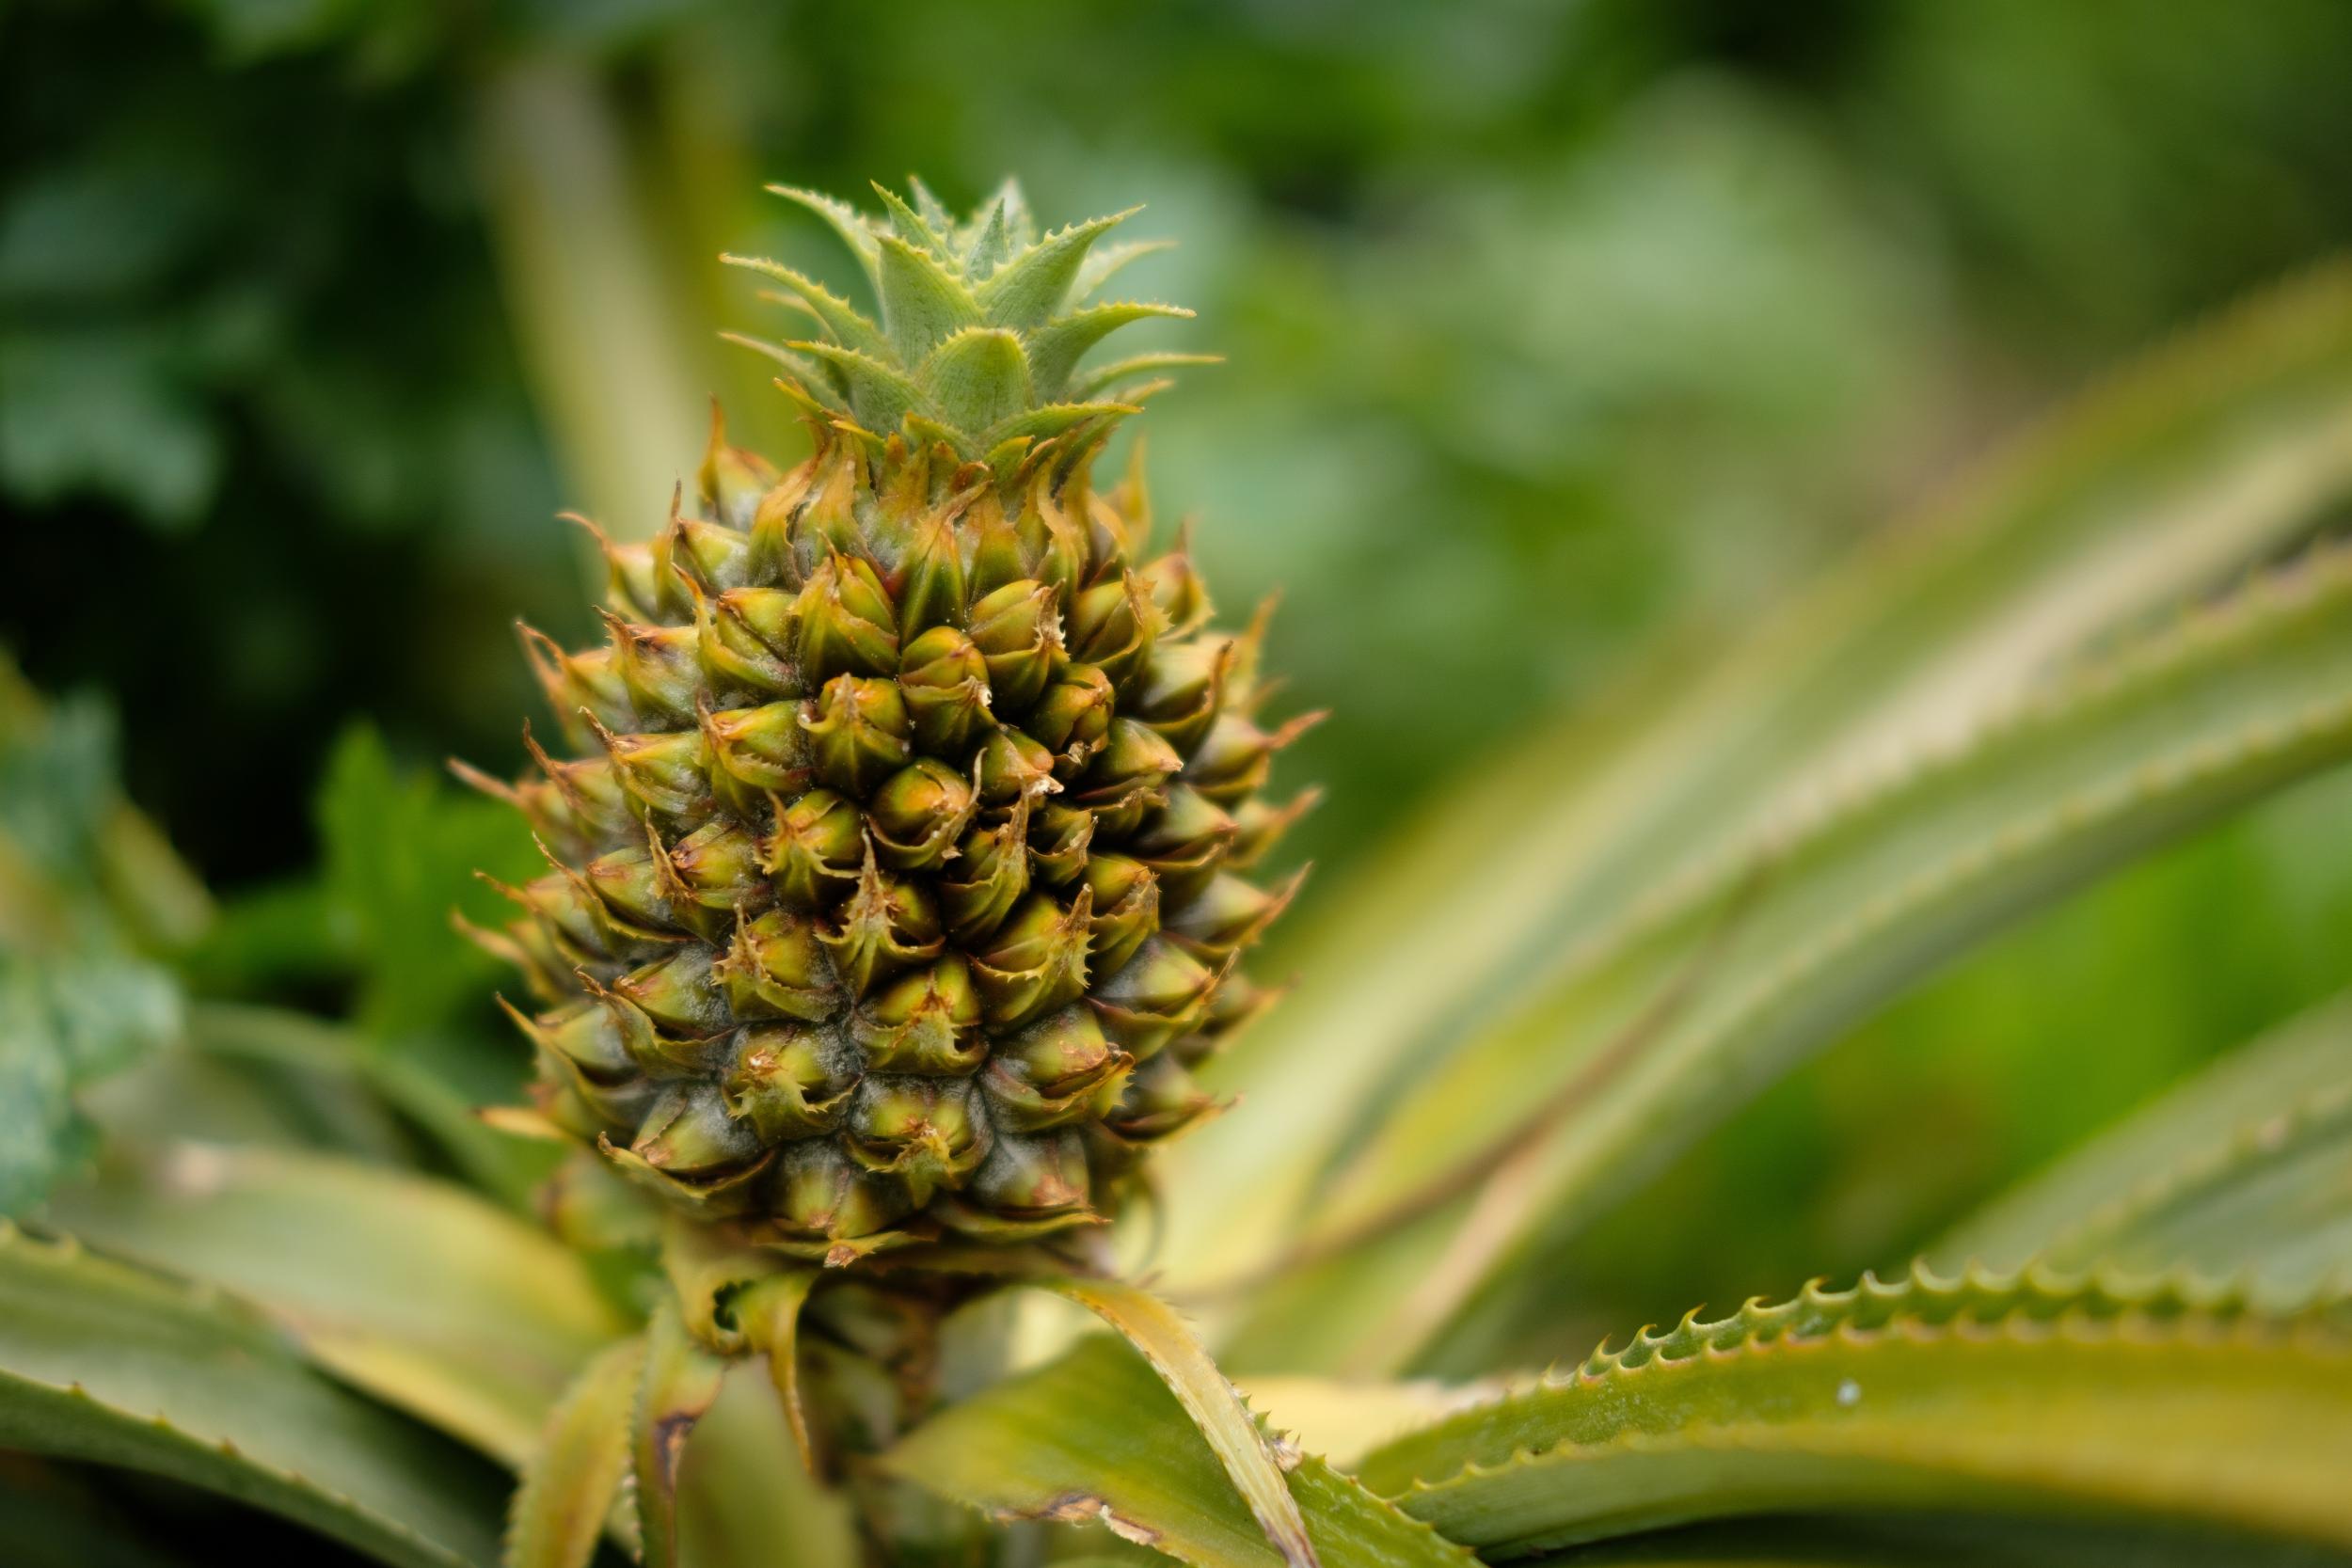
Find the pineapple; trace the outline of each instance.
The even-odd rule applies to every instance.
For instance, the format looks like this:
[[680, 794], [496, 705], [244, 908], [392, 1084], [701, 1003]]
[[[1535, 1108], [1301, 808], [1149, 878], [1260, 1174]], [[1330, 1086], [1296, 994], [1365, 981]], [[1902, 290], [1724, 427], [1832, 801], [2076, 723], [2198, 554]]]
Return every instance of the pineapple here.
[[485, 941], [521, 968], [540, 1010], [509, 1009], [536, 1049], [540, 1113], [676, 1204], [789, 1254], [844, 1266], [877, 1252], [944, 1242], [1014, 1243], [1107, 1220], [1133, 1185], [1138, 1156], [1211, 1108], [1191, 1070], [1265, 1000], [1236, 961], [1292, 895], [1248, 875], [1305, 803], [1264, 799], [1270, 759], [1302, 726], [1260, 724], [1262, 615], [1246, 634], [1220, 633], [1184, 545], [1150, 557], [1151, 516], [1138, 465], [1107, 494], [1089, 476], [1105, 439], [1186, 356], [1141, 356], [1089, 370], [1080, 360], [1118, 326], [1188, 310], [1089, 300], [1138, 246], [1098, 244], [1127, 214], [1040, 234], [1011, 182], [961, 223], [918, 183], [875, 218], [818, 194], [778, 190], [828, 221], [862, 262], [881, 306], [877, 321], [790, 268], [753, 260], [816, 325], [806, 340], [767, 346], [814, 436], [814, 453], [788, 472], [727, 442], [717, 413], [694, 498], [648, 546], [600, 544], [611, 568], [604, 647], [571, 653], [527, 626], [521, 635], [569, 744], [559, 757], [525, 732], [536, 773], [511, 786], [467, 774], [521, 807], [551, 870], [510, 894], [521, 917]]

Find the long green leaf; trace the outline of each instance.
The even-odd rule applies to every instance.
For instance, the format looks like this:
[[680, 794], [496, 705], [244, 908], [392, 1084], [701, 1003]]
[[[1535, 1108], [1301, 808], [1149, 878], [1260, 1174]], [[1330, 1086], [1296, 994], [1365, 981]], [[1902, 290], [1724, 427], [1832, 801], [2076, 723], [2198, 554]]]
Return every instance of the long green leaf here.
[[126, 1466], [172, 1478], [280, 1514], [403, 1568], [447, 1568], [494, 1562], [505, 1487], [502, 1476], [453, 1444], [349, 1390], [309, 1364], [263, 1321], [181, 1285], [0, 1226], [0, 1448]]
[[1057, 312], [1068, 299], [1094, 242], [1141, 208], [1134, 209], [1072, 225], [1046, 234], [1001, 264], [978, 290], [978, 301], [989, 324], [1033, 331]]
[[2057, 1267], [2077, 1268], [2102, 1262], [2151, 1271], [2184, 1266], [2244, 1278], [2262, 1299], [2285, 1307], [2352, 1274], [2352, 996], [2321, 1006], [2225, 1059], [1964, 1223], [1933, 1255], [1948, 1268], [1973, 1258], [1994, 1267], [2015, 1267], [2037, 1255]]
[[755, 271], [787, 285], [842, 346], [874, 357], [883, 357], [891, 352], [879, 326], [855, 309], [853, 306], [802, 273], [767, 259], [726, 254], [720, 257], [722, 263]]
[[1315, 1568], [1316, 1560], [1307, 1528], [1266, 1441], [1239, 1397], [1175, 1309], [1149, 1292], [1119, 1281], [1073, 1276], [1032, 1279], [1028, 1283], [1080, 1304], [1100, 1316], [1129, 1341], [1165, 1383], [1208, 1443], [1266, 1537], [1292, 1568]]
[[718, 1400], [727, 1363], [691, 1336], [674, 1304], [664, 1303], [649, 1320], [631, 1438], [635, 1495], [644, 1561], [652, 1568], [677, 1568], [680, 1563], [678, 1485], [683, 1456], [697, 1424]]
[[767, 191], [799, 205], [824, 220], [866, 270], [869, 282], [879, 283], [877, 234], [875, 225], [849, 204], [823, 193], [778, 184], [768, 184]]
[[1245, 1105], [1171, 1152], [1169, 1271], [1180, 1285], [1261, 1267], [1276, 1257], [1324, 1171], [1398, 1094], [1407, 1072], [1444, 1061], [1517, 992], [1581, 961], [1622, 911], [1686, 869], [1750, 846], [1808, 789], [1832, 787], [1896, 756], [1960, 734], [2054, 661], [2211, 584], [2304, 530], [2352, 484], [2352, 273], [2338, 268], [2221, 319], [2029, 437], [1927, 513], [1896, 528], [1695, 680], [1636, 687], [1610, 713], [1542, 733], [1518, 754], [1484, 764], [1292, 945], [1301, 983], [1224, 1067], [1220, 1087], [1248, 1090]]
[[[2155, 846], [2352, 755], [2352, 552], [2337, 552], [2255, 584], [2170, 630], [2071, 673], [1887, 783], [1820, 802], [1756, 850], [1693, 870], [1629, 912], [1613, 947], [1504, 1012], [1414, 1092], [1321, 1202], [1317, 1235], [1393, 1234], [1388, 1221], [1421, 1192], [1482, 1183], [1448, 1235], [1406, 1235], [1429, 1265], [1402, 1305], [1367, 1322], [1349, 1354], [1372, 1368], [1411, 1354], [1500, 1269], [1533, 1247], [1571, 1234], [1790, 1063], [2005, 922]], [[1489, 1160], [1496, 1127], [1518, 1144], [1505, 1163]], [[1329, 1325], [1300, 1320], [1298, 1329], [1329, 1345]]]
[[628, 1326], [599, 1294], [580, 1259], [534, 1227], [452, 1184], [290, 1149], [177, 1145], [60, 1199], [54, 1209], [61, 1224], [119, 1252], [235, 1291], [291, 1330], [314, 1358], [352, 1383], [515, 1465], [534, 1449], [546, 1413], [582, 1365]]
[[1157, 303], [1123, 302], [1085, 308], [1048, 323], [1028, 339], [1028, 356], [1039, 397], [1050, 402], [1061, 397], [1077, 362], [1088, 351], [1119, 327], [1151, 318], [1189, 319], [1195, 312], [1182, 308]]
[[618, 1343], [594, 1358], [550, 1414], [539, 1446], [527, 1461], [512, 1502], [502, 1561], [506, 1568], [585, 1568], [595, 1552], [630, 1465], [630, 1424], [645, 1347], [634, 1338]]
[[2157, 1286], [2137, 1289], [1975, 1278], [1942, 1284], [1922, 1274], [1904, 1283], [1804, 1296], [1637, 1340], [1506, 1401], [1451, 1418], [1366, 1457], [1360, 1477], [1415, 1516], [1487, 1555], [1515, 1555], [1714, 1518], [1794, 1513], [2122, 1514], [2352, 1546], [2352, 1497], [2340, 1483], [2344, 1453], [2352, 1450], [2352, 1326], [2340, 1304], [2292, 1318], [2263, 1317], [2236, 1298]]
[[[894, 1472], [964, 1503], [1008, 1517], [1101, 1522], [1119, 1534], [1200, 1568], [1281, 1568], [1282, 1562], [1190, 1417], [1153, 1370], [1123, 1341], [1102, 1336], [1088, 1338], [1054, 1364], [954, 1405], [901, 1441], [883, 1461]], [[1325, 1568], [1469, 1568], [1470, 1558], [1312, 1457], [1301, 1457], [1284, 1478]]]

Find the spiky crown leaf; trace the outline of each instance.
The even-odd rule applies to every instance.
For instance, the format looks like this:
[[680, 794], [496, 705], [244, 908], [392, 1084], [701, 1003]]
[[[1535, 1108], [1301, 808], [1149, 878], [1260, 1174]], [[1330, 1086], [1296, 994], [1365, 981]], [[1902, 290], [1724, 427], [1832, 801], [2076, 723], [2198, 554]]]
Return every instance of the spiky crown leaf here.
[[782, 362], [790, 374], [789, 389], [816, 409], [878, 437], [903, 433], [914, 445], [944, 442], [965, 460], [985, 460], [1001, 474], [1019, 464], [1032, 444], [1076, 432], [1088, 439], [1106, 433], [1161, 385], [1154, 373], [1174, 366], [1209, 362], [1211, 356], [1172, 353], [1137, 356], [1088, 372], [1080, 360], [1114, 330], [1145, 319], [1192, 317], [1193, 311], [1174, 305], [1135, 301], [1092, 302], [1092, 296], [1128, 261], [1158, 245], [1097, 245], [1136, 209], [1040, 233], [1017, 183], [1009, 180], [967, 218], [958, 222], [919, 181], [910, 181], [913, 204], [877, 183], [884, 215], [871, 217], [828, 196], [779, 184], [768, 188], [825, 219], [861, 264], [880, 308], [878, 321], [800, 272], [770, 260], [733, 256], [723, 259], [783, 284], [782, 298], [812, 318], [818, 334], [776, 343], [738, 338]]

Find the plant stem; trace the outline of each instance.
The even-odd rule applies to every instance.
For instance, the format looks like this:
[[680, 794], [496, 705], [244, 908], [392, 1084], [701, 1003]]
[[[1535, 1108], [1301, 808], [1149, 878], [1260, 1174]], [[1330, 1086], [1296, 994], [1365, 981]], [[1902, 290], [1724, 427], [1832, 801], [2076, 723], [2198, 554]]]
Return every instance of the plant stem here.
[[[990, 1568], [999, 1560], [1004, 1534], [979, 1516], [880, 1471], [874, 1458], [945, 1404], [950, 1393], [947, 1365], [958, 1357], [959, 1308], [987, 1287], [961, 1278], [909, 1276], [882, 1283], [846, 1280], [818, 1291], [809, 1303], [800, 1347], [808, 1417], [824, 1458], [850, 1497], [866, 1560], [878, 1568]], [[965, 1314], [960, 1320], [965, 1353], [974, 1338], [995, 1338], [991, 1349], [1001, 1354], [1001, 1324], [974, 1323]]]

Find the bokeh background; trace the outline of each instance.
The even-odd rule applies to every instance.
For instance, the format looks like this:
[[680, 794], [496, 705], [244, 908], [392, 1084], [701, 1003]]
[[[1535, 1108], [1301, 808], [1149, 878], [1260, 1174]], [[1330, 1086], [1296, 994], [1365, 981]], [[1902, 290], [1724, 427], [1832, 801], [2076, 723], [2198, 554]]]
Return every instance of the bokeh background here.
[[[851, 195], [914, 168], [956, 203], [1016, 170], [1050, 218], [1149, 203], [1136, 229], [1184, 242], [1130, 273], [1137, 291], [1199, 309], [1167, 344], [1222, 352], [1142, 420], [1163, 515], [1199, 515], [1197, 545], [1229, 613], [1281, 590], [1271, 656], [1297, 707], [1333, 710], [1285, 766], [1329, 795], [1297, 837], [1319, 899], [1344, 898], [1351, 865], [1499, 742], [1669, 651], [1705, 647], [1863, 531], [1887, 526], [1995, 438], [2167, 330], [2352, 241], [2352, 8], [2331, 0], [2269, 0], [2263, 8], [1963, 0], [1764, 9], [1725, 0], [1098, 3], [751, 4], [751, 0], [181, 0], [149, 5], [18, 0], [0, 8], [0, 636], [37, 684], [108, 712], [129, 785], [226, 900], [198, 971], [213, 990], [355, 1008], [373, 1035], [490, 1094], [517, 1066], [483, 1002], [493, 978], [446, 927], [469, 866], [529, 864], [504, 816], [439, 781], [443, 754], [512, 769], [530, 688], [509, 623], [590, 640], [580, 540], [553, 514], [579, 505], [619, 534], [657, 527], [718, 395], [737, 435], [786, 457], [797, 439], [759, 365], [714, 336], [773, 317], [719, 251], [768, 253], [848, 285], [822, 232], [757, 185], [775, 179]], [[2046, 914], [1875, 1021], [1697, 1149], [1579, 1255], [1576, 1290], [1597, 1319], [1622, 1323], [1898, 1259], [1981, 1195], [2340, 979], [2352, 914], [2344, 786], [2291, 798]]]

